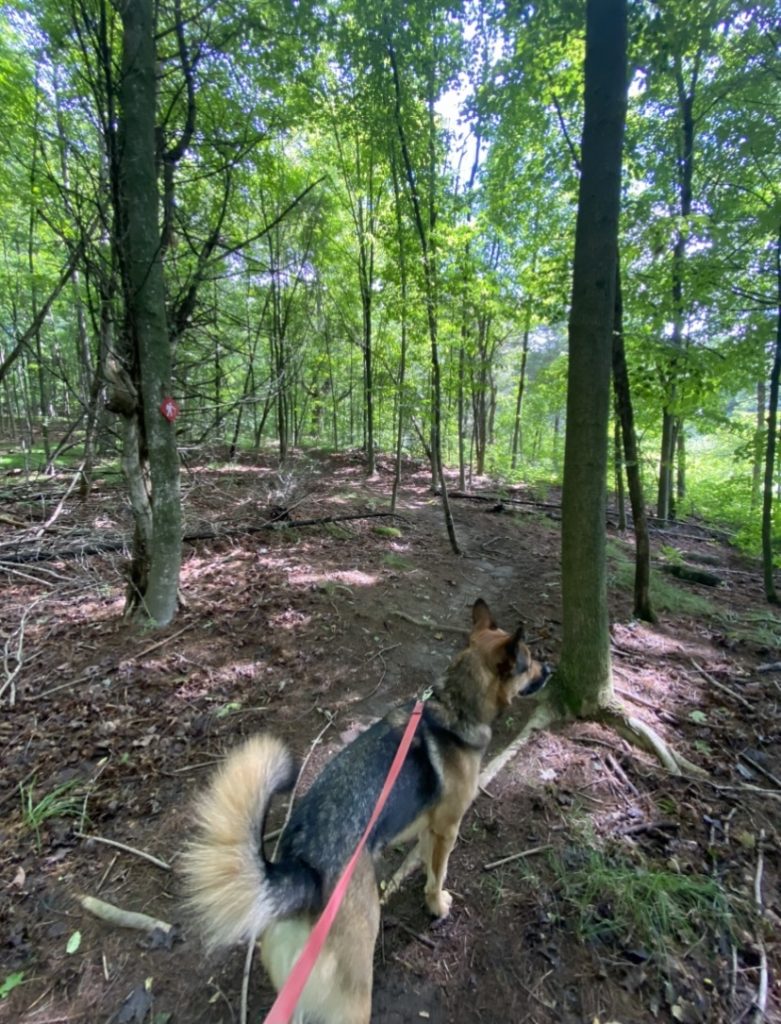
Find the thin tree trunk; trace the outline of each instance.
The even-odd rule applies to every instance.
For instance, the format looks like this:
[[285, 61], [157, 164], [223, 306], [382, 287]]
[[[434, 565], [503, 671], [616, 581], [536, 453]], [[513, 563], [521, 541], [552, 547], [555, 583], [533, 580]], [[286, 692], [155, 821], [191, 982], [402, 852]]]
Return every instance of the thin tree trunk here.
[[408, 340], [408, 288], [406, 250], [403, 227], [401, 201], [401, 193], [396, 158], [392, 155], [391, 161], [397, 236], [399, 250], [401, 341], [398, 394], [398, 416], [396, 442], [395, 468], [391, 499], [391, 511], [395, 511], [401, 480], [403, 434], [406, 410], [405, 395], [407, 348]]
[[516, 396], [516, 400], [512, 443], [511, 466], [513, 470], [517, 468], [518, 461], [522, 454], [522, 415], [526, 378], [526, 370], [528, 355], [532, 306], [531, 297], [528, 297], [526, 303], [521, 359]]
[[756, 422], [752, 471], [751, 506], [752, 511], [756, 510], [760, 503], [762, 488], [763, 453], [765, 429], [766, 387], [766, 380], [759, 380], [756, 386]]
[[[432, 471], [439, 484], [446, 527], [452, 550], [456, 555], [460, 553], [450, 506], [442, 462], [442, 436], [441, 427], [442, 411], [441, 376], [439, 356], [435, 256], [431, 242], [431, 234], [434, 228], [434, 194], [433, 167], [430, 167], [430, 186], [428, 230], [424, 224], [416, 178], [407, 144], [401, 110], [401, 86], [395, 50], [389, 40], [388, 51], [392, 70], [395, 95], [395, 111], [396, 123], [417, 232], [421, 248], [424, 276], [426, 315], [429, 333], [432, 377], [432, 416], [431, 435]], [[434, 112], [430, 102], [429, 107], [429, 133], [434, 132]]]
[[625, 493], [622, 450], [622, 430], [618, 410], [617, 400], [614, 404], [614, 422], [613, 445], [614, 472], [617, 512], [617, 528], [623, 534], [627, 527]]
[[[684, 329], [685, 314], [684, 285], [684, 274], [689, 226], [688, 221], [692, 211], [695, 125], [693, 110], [699, 71], [699, 52], [696, 56], [688, 91], [684, 81], [681, 57], [675, 54], [675, 79], [680, 119], [680, 130], [676, 160], [676, 171], [679, 199], [679, 222], [672, 256], [672, 291], [673, 329], [671, 342], [673, 357], [671, 362], [668, 401], [663, 413], [663, 424], [660, 460], [657, 516], [663, 522], [674, 517], [673, 490], [673, 471], [678, 440], [682, 427], [679, 415], [674, 408], [679, 397], [677, 379], [679, 357], [685, 346]], [[678, 491], [685, 491], [685, 466], [678, 471]]]
[[650, 542], [645, 501], [640, 470], [640, 462], [625, 352], [623, 321], [623, 306], [620, 268], [617, 264], [614, 324], [612, 348], [612, 367], [616, 404], [621, 424], [624, 460], [635, 534], [634, 616], [648, 622], [656, 622], [650, 596]]

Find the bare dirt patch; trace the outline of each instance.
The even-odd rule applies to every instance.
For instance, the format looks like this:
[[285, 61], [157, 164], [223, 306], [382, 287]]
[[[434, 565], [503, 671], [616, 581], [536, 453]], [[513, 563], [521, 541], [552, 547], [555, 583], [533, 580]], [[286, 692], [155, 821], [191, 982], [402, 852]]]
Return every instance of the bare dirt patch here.
[[[208, 961], [181, 911], [176, 858], [188, 827], [190, 799], [227, 747], [260, 728], [281, 733], [301, 758], [328, 724], [307, 768], [307, 778], [360, 727], [427, 687], [464, 640], [472, 600], [484, 596], [504, 626], [524, 619], [538, 655], [554, 663], [560, 638], [557, 496], [542, 506], [520, 490], [510, 493], [527, 504], [452, 501], [464, 558], [450, 554], [438, 503], [419, 467], [407, 466], [398, 519], [373, 518], [261, 531], [271, 506], [300, 521], [387, 510], [389, 467], [367, 482], [358, 458], [308, 456], [281, 477], [268, 462], [191, 468], [184, 477], [188, 530], [223, 534], [187, 544], [182, 581], [187, 607], [168, 630], [147, 634], [122, 620], [122, 551], [72, 557], [72, 551], [127, 533], [129, 516], [117, 481], [103, 480], [85, 503], [70, 498], [58, 521], [34, 544], [71, 553], [53, 561], [11, 560], [33, 548], [31, 531], [48, 516], [65, 484], [5, 482], [0, 537], [2, 676], [0, 810], [0, 1020], [42, 1024], [73, 1021], [232, 1022], [238, 1018], [243, 952]], [[655, 541], [713, 558], [725, 583], [717, 589], [675, 581], [669, 585], [711, 603], [665, 614], [654, 628], [629, 621], [630, 599], [617, 572], [612, 593], [615, 680], [630, 708], [709, 772], [714, 784], [670, 777], [648, 758], [599, 727], [579, 723], [558, 734], [538, 735], [475, 802], [452, 859], [453, 915], [432, 926], [417, 877], [390, 901], [376, 954], [374, 1022], [605, 1022], [751, 1021], [765, 957], [770, 987], [766, 1020], [779, 1020], [779, 833], [781, 785], [780, 674], [758, 668], [778, 658], [778, 624], [762, 600], [760, 572], [696, 524], [686, 523]], [[628, 900], [638, 902], [637, 880], [713, 879], [736, 913], [731, 930], [695, 906], [670, 931], [663, 956], [633, 917], [622, 918], [622, 893], [611, 884], [625, 875]], [[77, 899], [85, 893], [178, 925], [172, 937], [114, 928], [86, 914]], [[249, 1021], [261, 1021], [272, 994], [257, 966], [251, 984]], [[520, 704], [498, 724], [492, 749], [500, 749], [523, 725]], [[576, 885], [607, 867], [604, 889], [585, 898]], [[172, 871], [98, 840], [110, 840], [153, 855], [172, 866]], [[392, 850], [380, 868], [387, 877], [404, 855]], [[764, 920], [753, 914], [755, 890], [762, 897]], [[484, 865], [527, 852], [496, 867]]]

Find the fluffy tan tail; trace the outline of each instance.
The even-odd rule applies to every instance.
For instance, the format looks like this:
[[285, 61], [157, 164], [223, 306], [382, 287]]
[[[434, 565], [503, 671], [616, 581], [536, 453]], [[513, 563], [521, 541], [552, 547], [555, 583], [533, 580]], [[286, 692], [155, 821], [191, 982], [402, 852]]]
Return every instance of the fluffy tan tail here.
[[258, 735], [248, 740], [230, 754], [196, 805], [196, 834], [183, 855], [183, 869], [190, 907], [200, 922], [208, 946], [212, 949], [258, 937], [275, 917], [295, 910], [299, 901], [290, 885], [290, 871], [285, 872], [288, 884], [280, 884], [274, 879], [276, 865], [266, 862], [262, 849], [262, 832], [271, 796], [276, 792], [290, 789], [295, 779], [292, 759], [283, 742], [269, 735]]

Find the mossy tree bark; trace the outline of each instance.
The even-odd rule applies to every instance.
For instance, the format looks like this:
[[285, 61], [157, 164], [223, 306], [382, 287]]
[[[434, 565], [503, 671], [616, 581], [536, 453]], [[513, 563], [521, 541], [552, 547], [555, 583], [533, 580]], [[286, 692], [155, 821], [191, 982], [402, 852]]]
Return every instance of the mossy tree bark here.
[[162, 626], [172, 619], [176, 611], [181, 555], [181, 521], [179, 469], [175, 427], [161, 412], [161, 402], [171, 391], [171, 348], [166, 313], [159, 216], [155, 121], [156, 105], [156, 61], [153, 0], [127, 0], [119, 5], [123, 28], [123, 53], [119, 127], [118, 247], [122, 272], [125, 309], [123, 357], [124, 370], [129, 380], [125, 419], [123, 464], [130, 481], [136, 529], [127, 608]]
[[612, 338], [617, 257], [621, 168], [627, 92], [625, 0], [588, 0], [586, 12], [585, 107], [569, 337], [569, 362], [562, 519], [562, 584], [563, 618], [562, 652], [557, 679], [558, 692], [569, 712], [579, 715], [595, 714], [612, 701], [612, 693], [605, 557], [605, 511]]

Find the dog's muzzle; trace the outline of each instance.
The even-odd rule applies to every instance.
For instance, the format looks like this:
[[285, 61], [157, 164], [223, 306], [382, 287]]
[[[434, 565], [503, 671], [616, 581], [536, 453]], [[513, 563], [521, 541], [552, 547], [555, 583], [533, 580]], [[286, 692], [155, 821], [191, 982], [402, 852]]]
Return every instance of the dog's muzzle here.
[[524, 697], [535, 694], [545, 686], [553, 671], [547, 663], [543, 663], [538, 677], [529, 682], [522, 692]]

